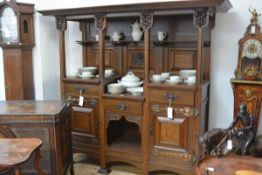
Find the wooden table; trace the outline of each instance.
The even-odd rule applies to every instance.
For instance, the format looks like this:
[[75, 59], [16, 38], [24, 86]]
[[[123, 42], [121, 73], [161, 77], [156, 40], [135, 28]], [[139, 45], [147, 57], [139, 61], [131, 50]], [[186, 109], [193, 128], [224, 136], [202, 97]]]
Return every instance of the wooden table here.
[[10, 167], [14, 167], [15, 169], [15, 174], [17, 175], [21, 175], [20, 165], [25, 162], [31, 157], [33, 153], [35, 153], [34, 162], [34, 166], [36, 170], [38, 170], [39, 174], [41, 175], [45, 175], [45, 174], [42, 170], [39, 164], [39, 161], [41, 157], [40, 154], [40, 149], [39, 149], [43, 143], [40, 139], [36, 138], [1, 138], [0, 141], [0, 167], [6, 167], [6, 168]]
[[[229, 155], [230, 156], [225, 156], [220, 158], [218, 157], [211, 157], [201, 160], [198, 164], [196, 168], [197, 174], [200, 175], [262, 175], [262, 158], [256, 158], [249, 156]], [[206, 171], [209, 170], [208, 172]]]

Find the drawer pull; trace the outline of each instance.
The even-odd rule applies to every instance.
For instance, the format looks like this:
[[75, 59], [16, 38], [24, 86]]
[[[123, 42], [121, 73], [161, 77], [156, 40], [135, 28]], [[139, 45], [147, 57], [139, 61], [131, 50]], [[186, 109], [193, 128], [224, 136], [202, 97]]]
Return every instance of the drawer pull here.
[[90, 98], [89, 101], [89, 105], [93, 107], [95, 107], [97, 103], [97, 100], [92, 98]]
[[178, 97], [176, 95], [172, 94], [164, 94], [164, 98], [165, 97], [168, 99], [169, 107], [171, 107], [172, 101], [176, 99]]
[[123, 103], [120, 103], [116, 104], [116, 106], [117, 110], [121, 111], [125, 111], [127, 108], [129, 106]]

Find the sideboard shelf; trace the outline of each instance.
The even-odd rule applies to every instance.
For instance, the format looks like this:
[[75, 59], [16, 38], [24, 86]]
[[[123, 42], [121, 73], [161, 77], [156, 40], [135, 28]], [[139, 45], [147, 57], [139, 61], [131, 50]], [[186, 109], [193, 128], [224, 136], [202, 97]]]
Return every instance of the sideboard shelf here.
[[[211, 50], [210, 44], [211, 40], [211, 31], [215, 23], [215, 13], [221, 10], [225, 12], [232, 6], [228, 0], [209, 0], [205, 1], [199, 0], [175, 0], [171, 2], [133, 4], [56, 10], [40, 11], [43, 15], [55, 16], [57, 25], [60, 32], [60, 54], [61, 94], [71, 102], [72, 133], [73, 143], [73, 151], [85, 153], [99, 160], [101, 168], [98, 172], [108, 174], [108, 163], [115, 162], [123, 162], [136, 166], [142, 170], [142, 174], [146, 175], [155, 171], [171, 171], [177, 174], [190, 175], [195, 174], [194, 167], [199, 150], [198, 138], [207, 129], [208, 114]], [[65, 33], [67, 21], [78, 22], [82, 37], [78, 42], [82, 50], [82, 57], [83, 67], [90, 66], [97, 66], [99, 74], [97, 78], [89, 80], [71, 77], [64, 77], [67, 73], [65, 49]], [[143, 96], [133, 96], [129, 94], [107, 94], [107, 86], [111, 83], [115, 83], [130, 71], [134, 73], [143, 83]], [[158, 83], [151, 83], [152, 75], [168, 72], [172, 75], [179, 75], [180, 70], [192, 70], [196, 70], [196, 82], [193, 86], [185, 83], [176, 84]], [[109, 68], [113, 69], [118, 76], [109, 79], [104, 77], [104, 71]], [[111, 41], [110, 36], [116, 33], [123, 33], [125, 37], [118, 41]], [[162, 42], [158, 41], [158, 32], [165, 32], [166, 37]], [[173, 108], [173, 120], [169, 120], [167, 112], [168, 107]], [[85, 96], [83, 107], [77, 104], [79, 95]], [[134, 36], [143, 32], [143, 35], [138, 42], [133, 41]], [[138, 22], [140, 26], [134, 29]], [[100, 41], [96, 40], [98, 34]]]

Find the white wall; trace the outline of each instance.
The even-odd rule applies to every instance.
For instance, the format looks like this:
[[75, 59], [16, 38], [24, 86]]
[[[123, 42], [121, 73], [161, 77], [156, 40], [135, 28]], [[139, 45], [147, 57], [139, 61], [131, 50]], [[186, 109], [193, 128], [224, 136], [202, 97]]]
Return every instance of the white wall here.
[[[230, 82], [230, 79], [234, 77], [234, 71], [237, 65], [238, 53], [238, 40], [243, 37], [247, 26], [249, 25], [251, 16], [248, 10], [249, 7], [256, 8], [258, 12], [262, 12], [262, 0], [249, 0], [247, 1], [231, 0], [233, 7], [228, 13], [218, 14], [216, 17], [216, 26], [212, 32], [212, 38], [211, 47], [212, 51], [211, 55], [212, 59], [211, 64], [211, 84], [210, 107], [210, 115], [209, 126], [210, 128], [225, 127], [229, 125], [233, 118], [233, 93]], [[259, 17], [259, 23], [262, 27], [262, 17]], [[260, 129], [262, 126], [261, 121], [260, 123]]]
[[[211, 48], [212, 46], [211, 77], [210, 114], [209, 126], [210, 128], [227, 127], [232, 120], [233, 116], [233, 94], [230, 82], [230, 78], [234, 77], [234, 72], [237, 63], [238, 41], [243, 35], [250, 20], [250, 15], [248, 11], [248, 7], [257, 8], [258, 12], [262, 12], [262, 0], [251, 0], [247, 1], [231, 0], [233, 7], [228, 13], [222, 14], [217, 14], [216, 19], [216, 25], [212, 33], [212, 37]], [[55, 22], [53, 17], [44, 17], [38, 14], [35, 15], [36, 45], [34, 49], [34, 69], [35, 87], [37, 99], [60, 99], [59, 88], [59, 56], [58, 33], [55, 27]], [[111, 1], [105, 0], [93, 1], [73, 0], [61, 0], [57, 1], [51, 0], [46, 0], [42, 1], [38, 0], [19, 0], [22, 2], [34, 2], [36, 5], [36, 10], [47, 9], [67, 8], [103, 5], [130, 3], [137, 3], [158, 1], [162, 0], [127, 0], [124, 2], [120, 0]], [[68, 75], [74, 74], [77, 70], [76, 67], [82, 64], [81, 59], [81, 47], [74, 42], [80, 38], [80, 35], [78, 25], [74, 23], [70, 23], [68, 26], [68, 30], [66, 33], [66, 41], [67, 52], [68, 61], [66, 62]], [[0, 100], [4, 99], [2, 65], [2, 59], [0, 55]], [[262, 26], [262, 17], [260, 17], [259, 22]], [[262, 128], [262, 122], [260, 122], [260, 128]]]

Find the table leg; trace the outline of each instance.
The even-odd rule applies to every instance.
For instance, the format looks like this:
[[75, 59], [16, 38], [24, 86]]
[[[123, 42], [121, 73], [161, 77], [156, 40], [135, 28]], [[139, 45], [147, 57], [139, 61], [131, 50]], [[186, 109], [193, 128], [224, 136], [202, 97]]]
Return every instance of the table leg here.
[[21, 170], [19, 167], [20, 166], [15, 166], [15, 175], [22, 175]]
[[39, 173], [41, 175], [46, 175], [46, 173], [41, 169], [40, 164], [40, 160], [42, 157], [40, 154], [40, 148], [37, 148], [36, 152], [35, 150], [34, 166], [35, 168]]
[[70, 171], [70, 175], [74, 175], [74, 165], [72, 164]]

